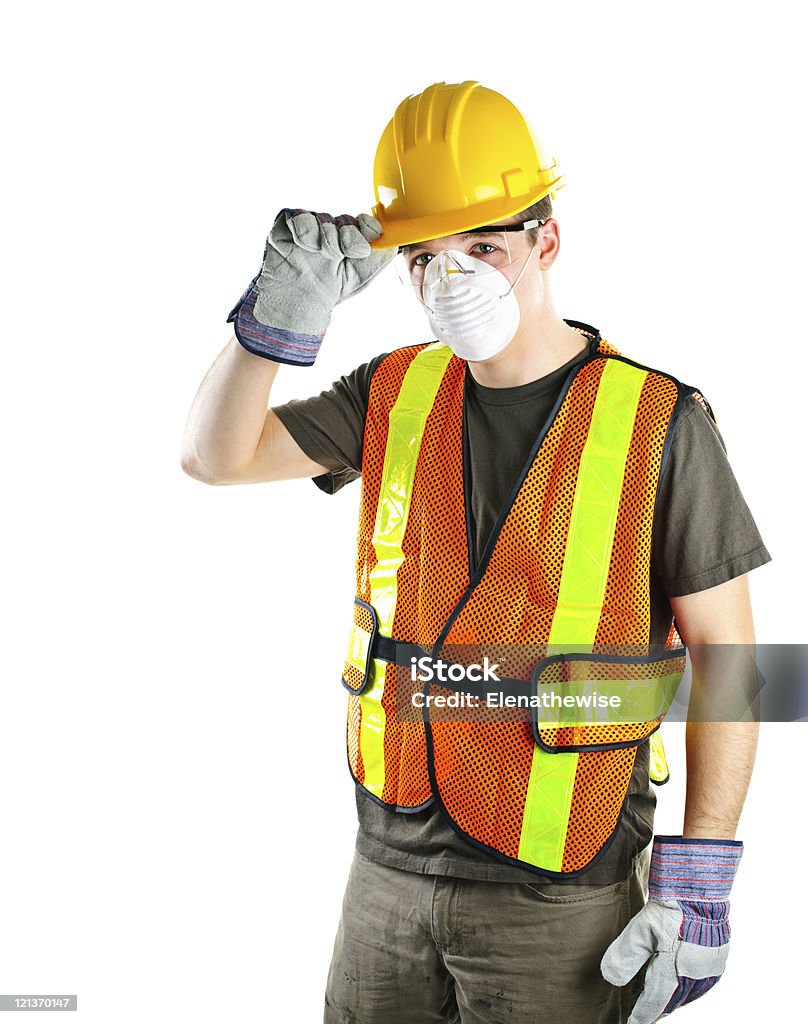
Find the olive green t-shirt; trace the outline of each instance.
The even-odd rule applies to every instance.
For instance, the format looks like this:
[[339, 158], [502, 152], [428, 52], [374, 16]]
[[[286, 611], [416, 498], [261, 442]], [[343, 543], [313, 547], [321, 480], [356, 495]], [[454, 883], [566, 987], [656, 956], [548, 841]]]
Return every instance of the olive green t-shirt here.
[[[660, 483], [652, 539], [651, 642], [662, 644], [667, 638], [671, 614], [668, 598], [712, 588], [771, 560], [727, 459], [725, 445], [712, 418], [700, 402], [689, 397], [678, 418]], [[465, 397], [470, 456], [470, 498], [478, 561], [502, 507], [517, 478], [571, 371], [587, 357], [586, 348], [563, 366], [530, 383], [505, 389], [482, 386], [467, 372]], [[397, 813], [382, 806], [356, 786], [358, 821], [357, 847], [366, 857], [403, 870], [499, 881], [537, 881], [537, 872], [503, 861], [465, 841], [434, 806], [412, 813]], [[329, 495], [360, 477], [365, 417], [371, 378], [387, 351], [342, 376], [318, 395], [271, 407], [306, 455], [330, 471], [311, 479]], [[625, 811], [612, 843], [594, 866], [580, 876], [580, 882], [606, 884], [629, 877], [633, 858], [652, 838], [655, 795], [648, 781], [648, 743], [640, 745]], [[585, 325], [594, 337], [597, 329]]]

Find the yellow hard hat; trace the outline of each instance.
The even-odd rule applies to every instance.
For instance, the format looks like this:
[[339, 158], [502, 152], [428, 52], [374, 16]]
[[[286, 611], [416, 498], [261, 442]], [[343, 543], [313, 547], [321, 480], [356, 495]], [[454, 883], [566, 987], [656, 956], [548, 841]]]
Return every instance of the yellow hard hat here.
[[548, 195], [553, 199], [563, 183], [554, 157], [550, 157], [517, 108], [507, 98], [474, 80], [456, 84], [437, 83], [401, 101], [381, 137], [374, 161], [375, 204], [371, 213], [383, 226], [383, 234], [371, 244], [373, 248], [388, 248], [462, 232], [512, 216]]

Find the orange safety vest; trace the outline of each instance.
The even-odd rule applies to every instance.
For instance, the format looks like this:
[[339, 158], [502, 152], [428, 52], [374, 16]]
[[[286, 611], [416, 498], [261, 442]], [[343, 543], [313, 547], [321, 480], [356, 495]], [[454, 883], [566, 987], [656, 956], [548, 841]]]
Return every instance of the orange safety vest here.
[[[370, 797], [391, 810], [416, 811], [434, 802], [464, 839], [502, 860], [552, 875], [571, 877], [594, 865], [617, 832], [639, 746], [656, 732], [684, 669], [685, 649], [672, 621], [662, 654], [614, 655], [608, 645], [633, 645], [649, 651], [651, 538], [658, 481], [683, 397], [699, 393], [667, 374], [632, 362], [599, 336], [592, 339], [586, 359], [572, 370], [497, 520], [478, 565], [468, 509], [464, 393], [467, 363], [439, 341], [396, 349], [381, 361], [371, 379], [364, 435], [354, 611], [342, 681], [348, 691], [347, 749], [351, 775]], [[413, 713], [412, 693], [430, 688], [411, 681], [410, 664], [396, 655], [412, 643], [435, 656], [444, 645], [503, 643], [516, 652], [536, 644], [545, 657], [508, 666], [513, 686], [540, 689], [571, 678], [674, 681], [656, 712], [643, 721], [549, 726], [520, 717], [465, 721], [427, 706]]]

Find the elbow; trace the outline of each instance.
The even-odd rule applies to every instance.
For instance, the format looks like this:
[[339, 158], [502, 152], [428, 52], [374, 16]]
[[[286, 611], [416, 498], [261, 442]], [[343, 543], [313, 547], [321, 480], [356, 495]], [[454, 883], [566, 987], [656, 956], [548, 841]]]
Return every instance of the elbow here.
[[198, 457], [194, 451], [184, 450], [181, 454], [180, 461], [180, 465], [183, 472], [188, 476], [200, 482], [210, 485], [219, 485], [225, 483], [223, 479], [212, 473]]

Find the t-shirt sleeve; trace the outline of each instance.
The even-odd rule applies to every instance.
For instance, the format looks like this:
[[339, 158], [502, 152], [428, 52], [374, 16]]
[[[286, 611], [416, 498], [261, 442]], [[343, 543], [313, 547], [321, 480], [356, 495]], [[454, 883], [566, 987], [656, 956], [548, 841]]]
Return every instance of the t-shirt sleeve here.
[[705, 406], [696, 398], [688, 396], [678, 419], [659, 487], [652, 542], [652, 556], [655, 570], [668, 597], [676, 597], [709, 589], [756, 568], [771, 560], [727, 457], [726, 446], [715, 422]]
[[385, 352], [362, 364], [350, 373], [342, 376], [318, 394], [304, 399], [293, 399], [281, 405], [271, 407], [302, 450], [309, 458], [328, 469], [327, 473], [310, 478], [320, 489], [329, 494], [335, 493], [347, 484], [360, 477], [365, 422], [371, 378], [377, 366], [389, 353]]

